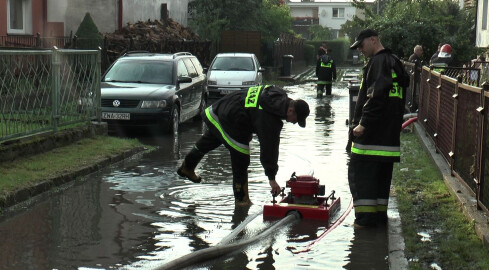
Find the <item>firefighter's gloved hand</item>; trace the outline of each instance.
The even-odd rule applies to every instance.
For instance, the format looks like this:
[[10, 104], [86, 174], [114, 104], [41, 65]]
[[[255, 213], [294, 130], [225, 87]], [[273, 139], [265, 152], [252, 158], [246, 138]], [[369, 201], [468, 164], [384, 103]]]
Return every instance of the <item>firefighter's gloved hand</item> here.
[[273, 196], [278, 196], [279, 193], [280, 195], [281, 190], [280, 186], [278, 184], [275, 180], [270, 180], [269, 183], [271, 187], [271, 192]]
[[359, 137], [363, 135], [365, 130], [365, 127], [361, 125], [357, 125], [353, 130], [353, 134], [355, 137]]

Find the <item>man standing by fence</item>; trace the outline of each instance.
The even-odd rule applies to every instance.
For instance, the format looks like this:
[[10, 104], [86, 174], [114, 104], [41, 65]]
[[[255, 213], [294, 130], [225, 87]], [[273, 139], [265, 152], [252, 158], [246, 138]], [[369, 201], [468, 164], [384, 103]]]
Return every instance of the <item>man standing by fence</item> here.
[[390, 50], [383, 47], [376, 31], [369, 29], [364, 29], [357, 37], [355, 42], [349, 49], [358, 49], [369, 60], [367, 66], [363, 70], [363, 75], [353, 118], [353, 142], [351, 148], [351, 156], [348, 171], [348, 178], [355, 211], [355, 227], [369, 227], [387, 223], [387, 208], [392, 177], [393, 163], [400, 161], [400, 132], [403, 118], [405, 89], [409, 84], [409, 77], [400, 61]]

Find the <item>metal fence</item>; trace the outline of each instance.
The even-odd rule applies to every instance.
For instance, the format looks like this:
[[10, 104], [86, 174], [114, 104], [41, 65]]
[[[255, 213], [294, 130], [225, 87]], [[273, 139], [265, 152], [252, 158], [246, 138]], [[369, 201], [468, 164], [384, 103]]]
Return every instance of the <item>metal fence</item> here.
[[146, 51], [154, 53], [166, 53], [189, 52], [196, 56], [203, 66], [209, 66], [211, 61], [210, 52], [211, 41], [175, 40], [158, 39], [152, 38], [136, 39], [129, 37], [120, 39], [116, 38], [93, 39], [85, 38], [79, 38], [75, 35], [73, 38], [69, 37], [42, 37], [38, 34], [35, 36], [0, 36], [0, 48], [4, 50], [11, 49], [23, 49], [42, 48], [49, 49], [55, 47], [62, 49], [79, 49], [83, 50], [101, 48], [101, 73], [103, 74], [110, 65], [119, 57], [129, 51]]
[[58, 127], [96, 119], [100, 120], [100, 51], [90, 50], [83, 51], [79, 50], [54, 49], [52, 50], [0, 50], [0, 142], [39, 132], [51, 130], [57, 131]]
[[35, 36], [0, 36], [0, 47], [26, 48], [50, 48], [54, 46], [58, 48], [70, 48], [72, 45], [72, 39], [69, 37], [41, 37], [39, 33]]
[[[451, 173], [470, 189], [477, 200], [478, 207], [488, 212], [489, 206], [489, 183], [485, 184], [485, 179], [489, 179], [489, 163], [487, 152], [489, 148], [488, 111], [485, 105], [489, 103], [489, 84], [485, 83], [480, 87], [464, 83], [471, 70], [452, 68], [453, 73], [448, 72], [450, 76], [438, 73], [426, 66], [421, 69], [420, 80], [420, 87], [418, 117], [418, 121], [424, 128], [433, 141], [438, 152], [445, 158], [451, 169]], [[474, 81], [482, 82], [485, 80], [479, 72]], [[455, 74], [457, 78], [451, 78]]]

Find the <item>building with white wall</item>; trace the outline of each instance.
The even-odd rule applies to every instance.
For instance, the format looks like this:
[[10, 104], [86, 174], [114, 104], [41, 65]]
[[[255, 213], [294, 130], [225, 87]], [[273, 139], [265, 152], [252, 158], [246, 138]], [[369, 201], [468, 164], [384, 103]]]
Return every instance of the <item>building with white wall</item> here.
[[[356, 8], [352, 5], [353, 0], [315, 0], [317, 1], [310, 0], [306, 1], [302, 0], [289, 0], [285, 3], [290, 7], [291, 15], [295, 20], [294, 23], [294, 29], [295, 31], [304, 35], [307, 31], [307, 28], [314, 24], [318, 24], [331, 30], [333, 38], [343, 37], [344, 35], [340, 30], [342, 25], [348, 20], [352, 20], [355, 15], [361, 18], [364, 17], [363, 11]], [[365, 3], [374, 3], [374, 0], [366, 0]]]
[[477, 2], [477, 6], [476, 29], [476, 42], [475, 46], [478, 47], [489, 47], [489, 0], [480, 0], [478, 1]]
[[75, 33], [87, 12], [91, 15], [100, 32], [105, 33], [113, 32], [127, 25], [127, 23], [135, 23], [139, 21], [153, 20], [162, 18], [162, 12], [167, 11], [168, 17], [176, 21], [184, 26], [187, 26], [188, 14], [188, 3], [192, 0], [74, 0], [0, 0], [0, 36], [9, 35], [24, 35], [22, 36], [35, 35], [39, 32], [42, 37], [55, 37], [68, 36]]

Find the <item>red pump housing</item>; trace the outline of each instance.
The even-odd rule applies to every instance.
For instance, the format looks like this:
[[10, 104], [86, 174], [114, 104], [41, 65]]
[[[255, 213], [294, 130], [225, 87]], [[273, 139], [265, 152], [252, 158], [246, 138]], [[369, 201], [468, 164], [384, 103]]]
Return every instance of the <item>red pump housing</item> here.
[[275, 196], [271, 203], [264, 206], [263, 214], [265, 218], [271, 217], [280, 218], [284, 217], [291, 211], [298, 211], [303, 219], [329, 220], [330, 216], [340, 209], [340, 198], [334, 198], [335, 191], [333, 190], [329, 196], [324, 197], [325, 191], [324, 185], [319, 185], [320, 181], [314, 177], [309, 175], [297, 176], [293, 173], [290, 179], [286, 183], [286, 187], [290, 187], [290, 192], [285, 196], [283, 188], [281, 198], [279, 202], [275, 201]]

